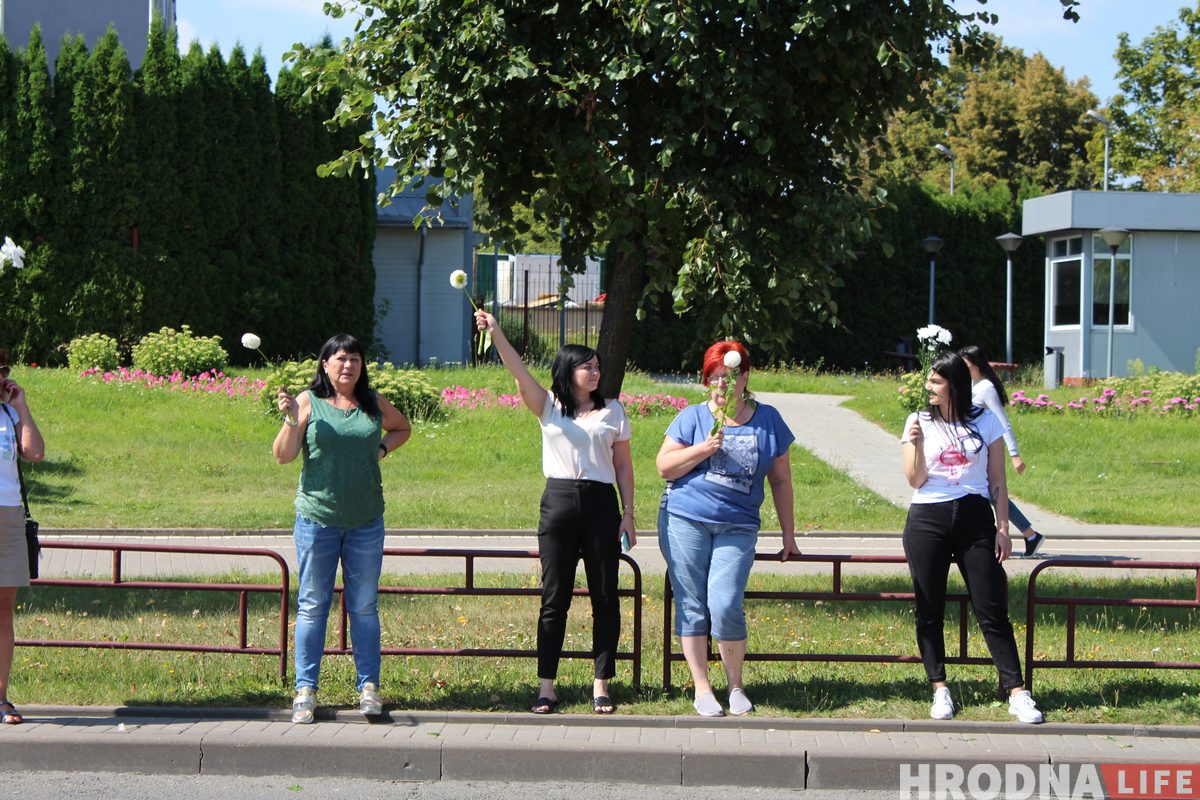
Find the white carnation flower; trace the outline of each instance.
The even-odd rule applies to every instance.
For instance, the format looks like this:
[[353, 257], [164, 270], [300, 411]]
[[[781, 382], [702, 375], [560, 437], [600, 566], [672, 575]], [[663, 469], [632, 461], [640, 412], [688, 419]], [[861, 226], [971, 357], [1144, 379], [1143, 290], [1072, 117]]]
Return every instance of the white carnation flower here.
[[454, 270], [450, 276], [450, 282], [453, 288], [458, 289], [465, 289], [468, 282], [468, 277], [466, 272], [462, 270]]
[[23, 248], [17, 245], [11, 238], [6, 236], [3, 245], [0, 245], [0, 266], [5, 262], [10, 262], [15, 269], [23, 269], [25, 252]]
[[247, 332], [242, 335], [241, 340], [242, 347], [253, 350], [258, 350], [261, 345], [261, 341], [260, 337], [252, 333]]
[[724, 356], [723, 362], [726, 367], [731, 370], [739, 368], [742, 362], [742, 358], [739, 352], [735, 350], [728, 350]]

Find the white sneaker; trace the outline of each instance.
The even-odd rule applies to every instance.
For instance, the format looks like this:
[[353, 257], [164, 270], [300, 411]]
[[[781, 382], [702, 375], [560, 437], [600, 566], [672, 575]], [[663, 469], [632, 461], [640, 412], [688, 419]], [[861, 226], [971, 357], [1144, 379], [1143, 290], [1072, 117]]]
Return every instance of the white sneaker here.
[[955, 711], [955, 707], [948, 687], [936, 688], [930, 711], [930, 718], [937, 720], [948, 720], [953, 718]]
[[296, 724], [312, 724], [315, 720], [315, 690], [311, 687], [300, 687], [297, 691], [292, 706], [292, 722]]
[[1015, 716], [1019, 722], [1027, 724], [1041, 724], [1044, 720], [1043, 714], [1037, 708], [1034, 700], [1028, 690], [1023, 690], [1010, 696], [1009, 714]]
[[382, 714], [382, 701], [376, 685], [368, 682], [364, 684], [361, 691], [359, 707], [359, 713], [365, 716], [374, 716]]

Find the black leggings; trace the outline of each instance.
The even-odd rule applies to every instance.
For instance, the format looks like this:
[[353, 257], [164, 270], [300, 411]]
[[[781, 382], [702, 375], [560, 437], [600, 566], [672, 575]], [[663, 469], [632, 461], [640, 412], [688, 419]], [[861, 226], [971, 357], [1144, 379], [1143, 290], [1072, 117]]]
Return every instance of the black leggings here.
[[576, 568], [581, 555], [584, 562], [593, 615], [593, 649], [596, 679], [608, 679], [614, 676], [620, 625], [618, 586], [620, 516], [615, 489], [612, 484], [583, 480], [548, 479], [541, 501], [538, 536], [542, 575], [542, 602], [537, 636], [538, 678], [556, 679], [574, 587]]
[[955, 500], [929, 504], [914, 504], [910, 506], [903, 534], [903, 545], [914, 587], [916, 636], [927, 677], [931, 682], [946, 681], [944, 629], [945, 603], [949, 566], [952, 560], [957, 564], [966, 584], [975, 616], [999, 674], [1001, 683], [1007, 691], [1024, 685], [1012, 626], [1008, 614], [1007, 574], [994, 555], [995, 521], [989, 501], [979, 495], [971, 494]]

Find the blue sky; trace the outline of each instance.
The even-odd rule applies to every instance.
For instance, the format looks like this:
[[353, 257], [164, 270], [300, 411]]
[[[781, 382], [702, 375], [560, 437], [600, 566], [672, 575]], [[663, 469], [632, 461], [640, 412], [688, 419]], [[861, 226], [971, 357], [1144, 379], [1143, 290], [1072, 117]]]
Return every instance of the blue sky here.
[[[1063, 20], [1058, 0], [993, 0], [982, 6], [974, 0], [956, 0], [960, 10], [986, 10], [1001, 16], [995, 30], [1009, 45], [1022, 48], [1029, 55], [1040, 51], [1055, 65], [1064, 68], [1069, 79], [1090, 78], [1093, 90], [1103, 103], [1116, 92], [1114, 53], [1119, 32], [1128, 32], [1136, 44], [1158, 27], [1176, 20], [1179, 8], [1190, 5], [1184, 0], [1082, 0], [1079, 24]], [[278, 72], [282, 54], [296, 42], [312, 42], [328, 31], [337, 40], [352, 33], [352, 23], [346, 19], [333, 21], [322, 13], [323, 0], [176, 0], [181, 43], [185, 46], [195, 37], [206, 47], [216, 42], [226, 55], [239, 40], [249, 52], [261, 46], [272, 77]]]

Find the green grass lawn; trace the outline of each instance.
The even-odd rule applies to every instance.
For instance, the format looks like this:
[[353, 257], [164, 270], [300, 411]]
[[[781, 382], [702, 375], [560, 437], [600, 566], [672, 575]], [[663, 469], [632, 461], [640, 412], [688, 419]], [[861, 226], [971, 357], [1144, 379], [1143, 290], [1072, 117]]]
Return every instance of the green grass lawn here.
[[[1194, 478], [1200, 474], [1200, 417], [1165, 417], [1154, 415], [1120, 418], [1085, 416], [1079, 412], [1009, 411], [1027, 469], [1022, 476], [1009, 469], [1009, 491], [1050, 511], [1092, 523], [1143, 525], [1195, 526], [1200, 518], [1200, 486]], [[844, 405], [898, 436], [907, 413], [896, 400], [898, 381], [895, 375], [814, 374], [810, 369], [755, 372], [754, 388], [764, 391], [800, 391], [853, 396]], [[1060, 388], [1046, 394], [1063, 405], [1084, 395], [1097, 396], [1101, 389]], [[1024, 389], [1031, 398], [1043, 392], [1038, 386], [1014, 384], [1008, 390]]]
[[[250, 400], [103, 384], [69, 375], [65, 370], [25, 370], [14, 376], [28, 388], [31, 403], [47, 442], [47, 460], [28, 469], [35, 517], [46, 527], [211, 527], [244, 530], [292, 527], [293, 501], [300, 464], [276, 465], [269, 449], [279, 426]], [[412, 441], [381, 463], [389, 528], [534, 528], [542, 486], [539, 426], [525, 409], [457, 409], [446, 422], [417, 424]], [[898, 530], [904, 521], [902, 512], [799, 447], [793, 453], [797, 523], [803, 529]], [[653, 526], [663, 483], [654, 469], [654, 459], [671, 418], [670, 414], [632, 419], [637, 517], [642, 527]], [[513, 381], [499, 368], [429, 370], [429, 376], [440, 387], [460, 385], [511, 393]], [[642, 375], [633, 375], [625, 390], [634, 393], [664, 390]], [[772, 505], [764, 505], [764, 529], [778, 529]], [[685, 394], [687, 387], [670, 387], [671, 394]]]
[[[76, 377], [63, 370], [17, 368], [13, 377], [26, 385], [48, 444], [46, 461], [30, 468], [35, 515], [47, 527], [212, 527], [245, 530], [290, 527], [298, 464], [275, 465], [269, 449], [278, 425], [248, 400], [104, 384]], [[1089, 522], [1150, 525], [1195, 525], [1200, 516], [1200, 494], [1192, 477], [1200, 473], [1200, 436], [1195, 435], [1196, 418], [1107, 419], [1029, 412], [1012, 416], [1029, 469], [1024, 476], [1010, 475], [1012, 492], [1047, 509]], [[418, 424], [411, 443], [383, 463], [387, 526], [401, 528], [534, 528], [541, 486], [539, 430], [535, 420], [523, 409], [456, 410], [447, 422]], [[807, 530], [900, 530], [903, 512], [797, 446], [793, 452], [797, 526]], [[899, 432], [906, 412], [896, 403], [896, 376], [822, 373], [808, 368], [755, 370], [751, 388], [760, 391], [803, 391], [851, 395], [848, 406], [888, 431]], [[633, 419], [637, 516], [642, 528], [653, 525], [662, 484], [653, 467], [670, 414]], [[509, 394], [516, 387], [500, 367], [427, 369], [426, 374], [437, 388], [461, 385]], [[662, 384], [634, 371], [626, 378], [626, 393], [665, 392], [697, 401], [702, 395], [693, 385]], [[770, 502], [764, 504], [764, 529], [778, 528]], [[1062, 389], [1052, 394], [1062, 402], [1079, 396], [1079, 389]]]
[[[17, 650], [10, 696], [19, 701], [67, 704], [288, 706], [290, 684], [279, 683], [274, 657], [25, 647]], [[182, 641], [234, 644], [236, 597], [203, 593], [41, 587], [21, 595], [16, 618], [18, 637]], [[746, 665], [746, 688], [763, 716], [925, 719], [930, 696], [919, 664], [828, 664], [754, 661]], [[872, 603], [748, 600], [750, 653], [915, 654], [911, 607], [907, 602]], [[1200, 691], [1193, 671], [1042, 669], [1035, 674], [1035, 695], [1051, 721], [1192, 725], [1200, 715]], [[381, 681], [387, 701], [404, 709], [526, 711], [537, 688], [533, 658], [385, 656]], [[392, 596], [380, 598], [384, 646], [534, 649], [537, 598]], [[1081, 659], [1193, 660], [1200, 649], [1200, 612], [1177, 609], [1110, 609], [1080, 608], [1076, 648]], [[661, 689], [662, 578], [645, 576], [642, 690], [630, 689], [631, 664], [620, 661], [612, 692], [623, 714], [691, 715], [691, 688], [685, 665], [674, 665], [671, 692]], [[949, 672], [960, 719], [1008, 721], [1005, 705], [997, 701], [993, 669], [950, 665]], [[1195, 582], [1189, 578], [1121, 581], [1047, 577], [1043, 592], [1102, 595], [1191, 597]], [[328, 657], [323, 664], [321, 704], [348, 707], [356, 701], [352, 662], [349, 656]], [[591, 667], [585, 659], [563, 660], [559, 687], [567, 713], [589, 712]], [[1036, 644], [1039, 657], [1062, 657], [1065, 637], [1062, 608], [1052, 606], [1039, 613]], [[250, 644], [271, 645], [278, 632], [278, 606], [266, 597], [250, 597]], [[751, 575], [750, 589], [826, 591], [830, 581], [818, 576]], [[575, 600], [566, 641], [567, 649], [590, 649], [590, 615], [585, 598]], [[847, 591], [911, 592], [906, 575], [846, 577]], [[1025, 578], [1012, 577], [1013, 618], [1019, 647], [1024, 650]], [[480, 586], [534, 586], [537, 580], [532, 568], [524, 573], [479, 576]], [[404, 577], [404, 585], [461, 586], [461, 577]], [[621, 650], [632, 648], [632, 601], [624, 599]], [[956, 604], [951, 604], [947, 624], [948, 651], [956, 652]], [[969, 655], [987, 657], [977, 629], [970, 625]], [[723, 697], [724, 680], [714, 663], [714, 682]], [[329, 643], [335, 642], [336, 617], [329, 627]]]

